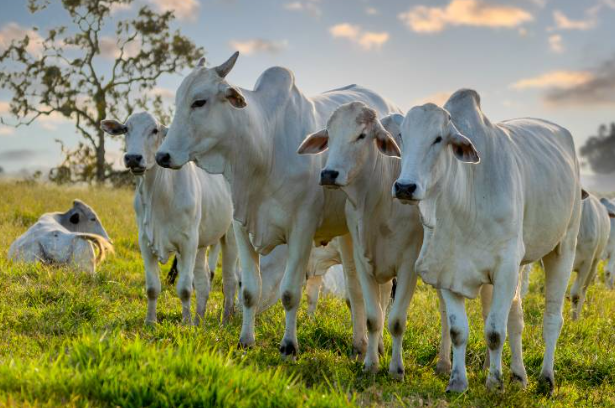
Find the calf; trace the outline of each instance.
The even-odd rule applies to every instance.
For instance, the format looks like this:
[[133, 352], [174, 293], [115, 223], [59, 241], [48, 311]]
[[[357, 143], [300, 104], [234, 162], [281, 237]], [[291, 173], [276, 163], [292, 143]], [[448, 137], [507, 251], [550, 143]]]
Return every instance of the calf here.
[[84, 272], [94, 273], [97, 265], [104, 259], [106, 253], [112, 250], [109, 238], [97, 215], [91, 207], [79, 200], [74, 200], [72, 208], [64, 213], [57, 212], [43, 214], [34, 225], [12, 243], [9, 249], [9, 258], [19, 261], [28, 262], [40, 262], [48, 264], [65, 265], [71, 265]]
[[206, 256], [207, 248], [220, 242], [222, 246], [224, 305], [224, 322], [228, 321], [233, 311], [236, 286], [235, 268], [237, 257], [237, 251], [232, 228], [232, 205], [228, 186], [222, 176], [210, 175], [190, 163], [180, 170], [175, 171], [160, 167], [156, 164], [154, 156], [166, 133], [167, 128], [160, 124], [147, 112], [132, 114], [124, 124], [114, 120], [103, 120], [100, 127], [106, 132], [113, 135], [125, 134], [126, 150], [124, 157], [125, 166], [137, 177], [134, 204], [139, 232], [139, 244], [145, 267], [148, 304], [146, 323], [157, 322], [156, 306], [161, 287], [158, 262], [166, 263], [172, 253], [176, 253], [179, 276], [177, 287], [177, 292], [182, 302], [182, 317], [185, 324], [192, 323], [190, 301], [194, 282], [197, 300], [195, 325], [203, 319], [210, 291], [210, 271]]

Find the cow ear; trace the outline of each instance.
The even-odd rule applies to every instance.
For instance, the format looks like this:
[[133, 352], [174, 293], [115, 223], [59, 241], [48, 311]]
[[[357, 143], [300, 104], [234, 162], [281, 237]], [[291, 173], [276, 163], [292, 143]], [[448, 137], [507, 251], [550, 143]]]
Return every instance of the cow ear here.
[[375, 123], [375, 138], [376, 144], [380, 152], [388, 156], [397, 157], [401, 157], [401, 153], [400, 149], [390, 133], [383, 127], [380, 121], [376, 119], [374, 123]]
[[232, 106], [239, 109], [243, 108], [247, 106], [245, 99], [239, 90], [233, 87], [228, 86], [224, 92], [225, 99], [230, 102]]
[[465, 163], [477, 164], [480, 163], [480, 157], [479, 153], [469, 138], [461, 134], [451, 121], [451, 132], [449, 133], [448, 142], [453, 150], [454, 156], [459, 160]]
[[78, 224], [80, 220], [80, 215], [77, 211], [70, 216], [69, 221], [73, 224]]
[[119, 135], [127, 133], [127, 126], [115, 120], [108, 120], [106, 119], [101, 121], [100, 126], [103, 131], [111, 135]]
[[318, 154], [324, 152], [328, 147], [328, 140], [329, 138], [327, 129], [323, 129], [307, 136], [300, 146], [298, 150], [298, 154]]

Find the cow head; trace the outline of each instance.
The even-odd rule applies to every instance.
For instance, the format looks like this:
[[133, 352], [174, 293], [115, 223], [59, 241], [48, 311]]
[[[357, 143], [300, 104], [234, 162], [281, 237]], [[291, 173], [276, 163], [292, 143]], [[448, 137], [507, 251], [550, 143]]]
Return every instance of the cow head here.
[[156, 165], [155, 154], [163, 139], [167, 131], [166, 127], [157, 123], [153, 116], [147, 112], [142, 112], [131, 115], [128, 119], [125, 124], [123, 124], [115, 120], [104, 119], [101, 123], [101, 128], [107, 133], [113, 135], [118, 135], [125, 134], [125, 145], [124, 164], [134, 175], [142, 175], [147, 170]]
[[175, 113], [166, 138], [156, 155], [156, 160], [160, 166], [171, 168], [179, 168], [189, 161], [194, 160], [198, 163], [199, 158], [204, 156], [215, 147], [219, 147], [228, 138], [233, 138], [233, 127], [237, 125], [236, 115], [237, 111], [245, 107], [246, 102], [240, 90], [226, 82], [225, 78], [234, 66], [239, 54], [237, 51], [226, 62], [219, 66], [211, 68], [206, 68], [204, 58], [200, 61], [196, 68], [183, 80], [176, 94], [176, 100]]
[[394, 183], [392, 194], [403, 202], [415, 204], [426, 197], [443, 175], [447, 166], [447, 161], [452, 157], [464, 163], [471, 163], [475, 164], [480, 162], [479, 154], [470, 139], [460, 133], [453, 123], [450, 114], [444, 109], [433, 104], [428, 104], [412, 108], [407, 114], [401, 126], [404, 149], [402, 157], [402, 169], [398, 180]]
[[75, 199], [73, 202], [73, 207], [65, 213], [60, 216], [61, 224], [67, 229], [72, 232], [90, 233], [99, 235], [110, 241], [110, 239], [100, 220], [95, 211], [81, 200]]
[[367, 159], [371, 148], [375, 145], [384, 154], [391, 156], [400, 156], [400, 150], [390, 133], [386, 130], [378, 119], [376, 111], [361, 102], [353, 102], [341, 106], [334, 112], [327, 124], [327, 129], [308, 135], [299, 148], [298, 154], [317, 154], [329, 149], [329, 154], [324, 168], [321, 172], [320, 184], [327, 187], [337, 188], [349, 185], [360, 171]]

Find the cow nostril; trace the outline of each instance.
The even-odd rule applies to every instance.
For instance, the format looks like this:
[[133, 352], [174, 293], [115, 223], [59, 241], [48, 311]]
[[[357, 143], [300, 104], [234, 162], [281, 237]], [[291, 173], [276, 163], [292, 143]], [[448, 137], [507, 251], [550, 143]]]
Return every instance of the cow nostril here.
[[396, 195], [401, 196], [412, 196], [412, 194], [416, 191], [417, 187], [417, 185], [413, 183], [411, 184], [403, 184], [396, 182], [394, 184], [394, 191]]
[[170, 165], [171, 157], [169, 153], [165, 152], [158, 152], [156, 155], [156, 162], [160, 165], [164, 167], [166, 167]]
[[408, 191], [411, 193], [415, 192], [417, 187], [417, 185], [415, 184], [410, 184], [408, 187]]

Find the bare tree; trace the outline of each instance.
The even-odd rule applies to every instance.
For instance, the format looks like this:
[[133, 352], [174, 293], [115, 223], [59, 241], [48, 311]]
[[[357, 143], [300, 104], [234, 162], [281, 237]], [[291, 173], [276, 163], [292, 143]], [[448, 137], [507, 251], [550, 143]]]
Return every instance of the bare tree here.
[[[145, 5], [130, 19], [116, 21], [114, 30], [105, 27], [106, 23], [112, 23], [111, 8], [130, 5], [134, 0], [57, 0], [66, 12], [70, 23], [66, 26], [59, 26], [48, 30], [38, 53], [30, 52], [32, 38], [26, 35], [23, 39], [15, 41], [0, 54], [0, 87], [12, 92], [11, 113], [16, 119], [15, 126], [28, 125], [45, 115], [60, 114], [72, 121], [83, 140], [76, 149], [62, 149], [66, 157], [63, 167], [63, 172], [84, 181], [96, 180], [101, 182], [113, 175], [111, 165], [105, 161], [105, 138], [109, 137], [99, 127], [100, 121], [107, 117], [126, 117], [135, 107], [156, 109], [161, 114], [164, 110], [161, 96], [147, 95], [155, 86], [162, 74], [177, 73], [203, 56], [204, 51], [177, 30], [173, 31], [170, 26], [174, 19], [173, 12], [157, 13]], [[44, 12], [51, 0], [29, 0], [28, 7], [32, 13]], [[70, 158], [79, 157], [79, 164]], [[9, 124], [3, 117], [2, 123]]]

